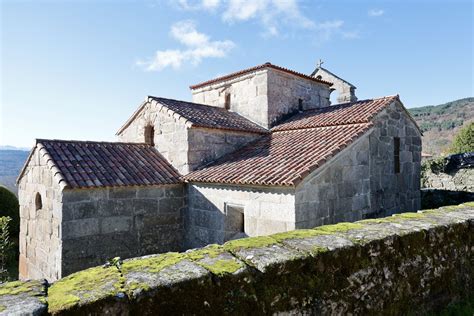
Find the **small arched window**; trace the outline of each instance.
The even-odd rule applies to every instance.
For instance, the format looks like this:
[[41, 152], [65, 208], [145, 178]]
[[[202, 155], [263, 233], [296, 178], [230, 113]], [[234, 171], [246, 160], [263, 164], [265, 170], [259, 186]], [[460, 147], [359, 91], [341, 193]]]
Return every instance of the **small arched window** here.
[[151, 125], [147, 125], [149, 126], [146, 126], [144, 131], [145, 143], [150, 145], [153, 146], [154, 146], [154, 127]]
[[316, 78], [316, 79], [321, 80], [322, 80], [322, 76], [320, 75], [319, 74]]
[[36, 193], [35, 198], [35, 209], [38, 210], [42, 209], [43, 205], [42, 201], [42, 197], [41, 197], [40, 193]]

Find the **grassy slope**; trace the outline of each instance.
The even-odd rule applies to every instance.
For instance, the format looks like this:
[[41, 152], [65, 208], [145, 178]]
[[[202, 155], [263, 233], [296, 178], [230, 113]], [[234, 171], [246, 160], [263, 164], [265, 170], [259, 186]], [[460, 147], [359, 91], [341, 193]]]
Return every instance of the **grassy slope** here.
[[434, 106], [427, 106], [408, 109], [423, 131], [423, 152], [429, 153], [435, 155], [439, 155], [446, 154], [454, 136], [459, 130], [463, 126], [470, 122], [474, 122], [474, 97], [470, 97]]

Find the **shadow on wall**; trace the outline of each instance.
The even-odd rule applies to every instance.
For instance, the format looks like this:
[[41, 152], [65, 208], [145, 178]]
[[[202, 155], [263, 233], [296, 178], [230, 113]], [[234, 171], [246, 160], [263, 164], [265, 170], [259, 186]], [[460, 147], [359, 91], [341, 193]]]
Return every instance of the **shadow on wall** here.
[[460, 204], [462, 203], [474, 201], [474, 192], [459, 191], [455, 191], [435, 189], [421, 189], [421, 205], [422, 209], [427, 209], [438, 208], [443, 206]]
[[186, 234], [184, 244], [184, 249], [200, 247], [210, 244], [222, 244], [227, 241], [235, 239], [244, 238], [249, 236], [245, 233], [245, 220], [244, 205], [229, 204], [225, 204], [222, 210], [220, 209], [198, 190], [193, 189], [189, 194], [193, 196], [189, 200], [188, 208], [184, 217], [184, 225]]

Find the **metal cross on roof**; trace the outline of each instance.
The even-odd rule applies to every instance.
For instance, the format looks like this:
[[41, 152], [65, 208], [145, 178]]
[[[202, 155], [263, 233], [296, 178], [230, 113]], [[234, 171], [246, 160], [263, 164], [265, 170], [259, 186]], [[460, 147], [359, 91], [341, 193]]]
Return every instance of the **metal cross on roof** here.
[[322, 59], [318, 59], [320, 60], [317, 62], [317, 68], [321, 68], [321, 67], [324, 62]]

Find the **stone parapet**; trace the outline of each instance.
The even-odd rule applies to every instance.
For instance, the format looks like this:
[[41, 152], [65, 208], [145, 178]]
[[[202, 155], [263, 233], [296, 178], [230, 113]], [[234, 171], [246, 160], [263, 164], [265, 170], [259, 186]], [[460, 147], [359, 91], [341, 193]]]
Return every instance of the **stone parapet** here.
[[[467, 300], [474, 296], [474, 202], [415, 213], [405, 213], [385, 218], [324, 226], [313, 229], [300, 230], [268, 236], [233, 240], [221, 246], [213, 245], [180, 253], [170, 253], [130, 259], [112, 266], [91, 268], [68, 276], [51, 285], [46, 299], [49, 313], [56, 315], [113, 314], [124, 315], [181, 314], [322, 314], [391, 315], [427, 313], [440, 311], [449, 304]], [[33, 313], [21, 300], [9, 298], [16, 295], [8, 284], [0, 286], [0, 303], [7, 298], [13, 303], [2, 309], [5, 314], [24, 306], [22, 311]]]

